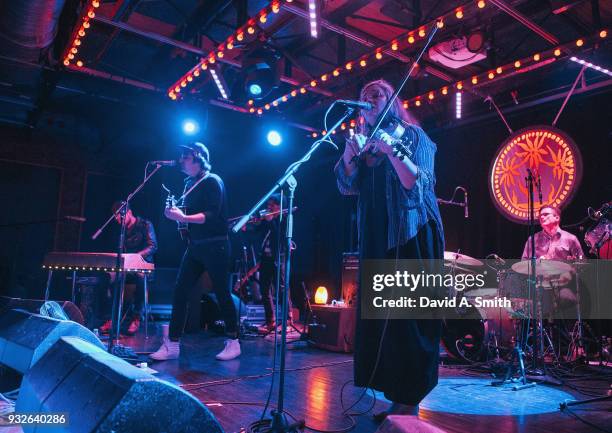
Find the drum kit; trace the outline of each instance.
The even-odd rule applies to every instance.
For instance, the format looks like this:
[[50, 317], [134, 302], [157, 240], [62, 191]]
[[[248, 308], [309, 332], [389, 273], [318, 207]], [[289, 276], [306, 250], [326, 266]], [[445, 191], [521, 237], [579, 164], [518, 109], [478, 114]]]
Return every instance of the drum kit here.
[[[442, 344], [450, 357], [472, 363], [493, 360], [499, 361], [508, 360], [517, 344], [518, 339], [522, 338], [528, 354], [532, 352], [528, 346], [535, 340], [531, 338], [535, 330], [547, 343], [547, 348], [541, 352], [540, 356], [551, 355], [558, 359], [550, 335], [543, 327], [541, 320], [528, 320], [534, 317], [550, 317], [557, 304], [553, 289], [560, 276], [569, 273], [580, 272], [587, 263], [582, 261], [570, 262], [538, 259], [536, 265], [536, 285], [545, 301], [537, 304], [538, 314], [533, 314], [533, 294], [528, 281], [532, 265], [530, 260], [519, 261], [511, 265], [495, 254], [490, 254], [484, 262], [464, 254], [446, 251], [444, 254], [445, 266], [452, 274], [484, 272], [485, 265], [496, 272], [497, 287], [479, 288], [456, 293], [469, 300], [473, 307], [457, 311], [458, 318], [448, 319], [443, 322]], [[505, 298], [510, 301], [511, 307], [498, 307], [476, 306], [473, 301], [477, 298], [493, 300]], [[578, 319], [574, 328], [576, 338], [571, 341], [576, 352], [582, 340], [582, 324], [579, 305], [579, 286], [578, 291]], [[525, 327], [532, 327], [525, 331]]]

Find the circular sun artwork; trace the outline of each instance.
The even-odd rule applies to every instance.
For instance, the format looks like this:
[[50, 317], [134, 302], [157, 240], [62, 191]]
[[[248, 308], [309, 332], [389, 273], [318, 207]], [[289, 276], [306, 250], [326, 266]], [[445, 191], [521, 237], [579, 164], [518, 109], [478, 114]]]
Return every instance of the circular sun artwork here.
[[513, 221], [523, 223], [528, 222], [528, 188], [526, 184], [527, 169], [531, 169], [535, 176], [541, 178], [542, 206], [540, 202], [537, 189], [533, 190], [536, 215], [539, 208], [551, 204], [561, 208], [571, 200], [572, 196], [579, 186], [582, 172], [581, 154], [575, 143], [566, 133], [550, 126], [539, 125], [529, 127], [515, 132], [500, 146], [489, 172], [489, 190], [496, 206], [503, 215]]

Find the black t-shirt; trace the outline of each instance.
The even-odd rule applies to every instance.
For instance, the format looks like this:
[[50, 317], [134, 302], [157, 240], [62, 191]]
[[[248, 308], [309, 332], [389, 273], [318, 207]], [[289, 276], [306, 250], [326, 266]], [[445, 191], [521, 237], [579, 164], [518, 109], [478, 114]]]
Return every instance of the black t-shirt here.
[[[198, 184], [195, 188], [184, 200], [185, 212], [188, 216], [199, 213], [204, 213], [206, 218], [204, 224], [188, 224], [189, 236], [192, 241], [202, 240], [216, 237], [227, 236], [228, 231], [227, 212], [227, 199], [224, 184], [221, 178], [217, 175], [213, 173], [209, 173], [203, 181]], [[189, 190], [201, 177], [188, 177], [185, 181], [185, 191]]]

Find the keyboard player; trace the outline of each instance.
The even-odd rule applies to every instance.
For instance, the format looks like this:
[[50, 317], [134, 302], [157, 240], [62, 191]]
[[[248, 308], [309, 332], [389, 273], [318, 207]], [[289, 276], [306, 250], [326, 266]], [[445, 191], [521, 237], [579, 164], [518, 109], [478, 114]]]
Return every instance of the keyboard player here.
[[[157, 243], [156, 236], [153, 224], [149, 221], [141, 217], [135, 216], [132, 210], [128, 207], [126, 215], [125, 253], [136, 253], [143, 257], [144, 260], [150, 263], [154, 262], [154, 255], [157, 250]], [[131, 294], [127, 292], [124, 295], [124, 302], [122, 308], [122, 316], [120, 332], [123, 334], [133, 335], [138, 331], [142, 317], [143, 312], [144, 290], [144, 278], [148, 278], [144, 273], [136, 272], [126, 273], [126, 284], [135, 284], [135, 291]], [[108, 319], [100, 328], [100, 332], [107, 333], [111, 330], [110, 308], [107, 308], [106, 317]], [[115, 202], [112, 207], [113, 214], [121, 207], [121, 202]], [[116, 221], [120, 226], [121, 222], [120, 215], [116, 215]], [[114, 272], [111, 276], [111, 281], [114, 281], [115, 277]]]

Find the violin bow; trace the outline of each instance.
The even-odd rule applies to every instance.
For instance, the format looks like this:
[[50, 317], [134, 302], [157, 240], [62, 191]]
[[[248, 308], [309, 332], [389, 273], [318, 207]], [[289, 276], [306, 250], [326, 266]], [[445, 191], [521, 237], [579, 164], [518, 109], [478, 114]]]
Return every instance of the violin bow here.
[[[411, 76], [415, 68], [418, 64], [431, 43], [438, 29], [437, 21], [432, 27], [428, 35], [425, 43], [423, 47], [405, 75], [400, 84], [396, 89], [392, 96], [388, 100], [386, 105], [383, 110], [379, 115], [372, 129], [368, 135], [368, 140], [372, 139], [380, 128], [381, 125], [384, 119], [387, 115], [393, 104]], [[395, 150], [404, 157], [409, 157], [410, 155], [408, 150], [402, 145], [397, 147], [393, 146]]]

